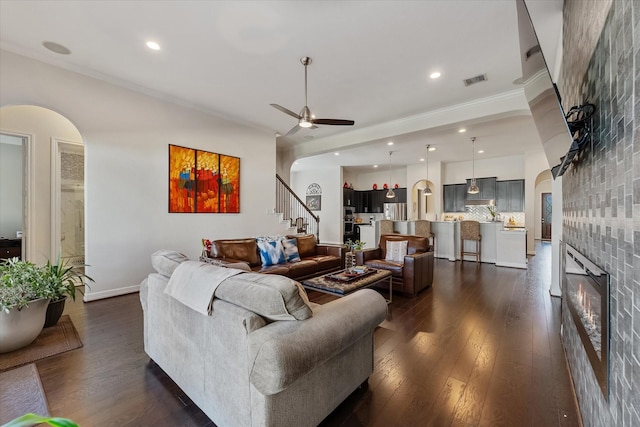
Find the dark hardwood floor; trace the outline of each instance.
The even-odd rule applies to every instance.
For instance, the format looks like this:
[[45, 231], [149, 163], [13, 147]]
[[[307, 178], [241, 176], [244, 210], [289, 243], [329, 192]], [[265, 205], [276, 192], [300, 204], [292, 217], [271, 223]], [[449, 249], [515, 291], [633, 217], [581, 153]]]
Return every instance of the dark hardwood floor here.
[[[434, 286], [412, 299], [395, 295], [388, 319], [375, 332], [375, 367], [367, 388], [355, 392], [323, 422], [323, 426], [507, 426], [521, 427], [580, 426], [579, 416], [560, 340], [560, 300], [549, 296], [551, 244], [537, 244], [537, 256], [530, 258], [529, 270], [502, 268], [492, 265], [436, 260]], [[37, 363], [52, 415], [72, 418], [83, 426], [213, 426], [211, 422], [143, 352], [142, 315], [137, 293], [89, 303], [76, 302], [67, 306], [66, 313], [70, 315], [85, 347]], [[322, 303], [332, 300], [333, 296], [310, 292], [311, 300]]]

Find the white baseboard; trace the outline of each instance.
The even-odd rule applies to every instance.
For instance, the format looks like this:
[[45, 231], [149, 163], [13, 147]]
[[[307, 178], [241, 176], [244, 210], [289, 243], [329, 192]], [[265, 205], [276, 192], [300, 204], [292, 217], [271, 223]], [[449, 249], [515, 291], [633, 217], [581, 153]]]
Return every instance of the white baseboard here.
[[92, 292], [87, 292], [84, 294], [83, 301], [88, 302], [108, 298], [128, 294], [132, 293], [139, 292], [140, 285], [133, 285], [135, 286], [123, 287], [125, 288], [111, 289], [106, 291]]
[[499, 263], [496, 263], [496, 266], [505, 267], [518, 268], [523, 269], [527, 269], [527, 264], [525, 263], [504, 262], [503, 262]]

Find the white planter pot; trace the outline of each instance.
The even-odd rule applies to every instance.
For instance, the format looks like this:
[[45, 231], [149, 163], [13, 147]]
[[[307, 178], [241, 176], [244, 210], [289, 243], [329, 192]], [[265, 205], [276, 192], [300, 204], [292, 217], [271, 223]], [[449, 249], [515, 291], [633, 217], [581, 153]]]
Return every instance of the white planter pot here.
[[11, 309], [9, 313], [0, 312], [0, 353], [5, 353], [25, 347], [33, 342], [43, 329], [49, 299], [44, 298], [29, 302], [28, 307], [24, 307], [20, 310], [16, 309]]

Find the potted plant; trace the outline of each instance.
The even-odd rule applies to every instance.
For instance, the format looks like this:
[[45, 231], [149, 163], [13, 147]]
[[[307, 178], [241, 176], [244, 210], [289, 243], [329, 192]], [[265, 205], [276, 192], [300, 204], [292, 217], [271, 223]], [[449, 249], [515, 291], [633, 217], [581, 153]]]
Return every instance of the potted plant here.
[[49, 260], [42, 269], [44, 280], [50, 292], [50, 302], [47, 311], [44, 327], [49, 327], [55, 325], [58, 321], [63, 313], [67, 297], [70, 296], [75, 302], [76, 288], [77, 285], [84, 285], [84, 279], [94, 282], [93, 279], [79, 269], [85, 265], [77, 266], [70, 266], [67, 261], [58, 256], [56, 264], [52, 264]]
[[23, 347], [33, 342], [43, 328], [46, 311], [51, 292], [44, 278], [43, 271], [37, 266], [27, 261], [22, 261], [17, 258], [11, 258], [0, 263], [0, 353], [12, 351]]
[[78, 427], [78, 424], [69, 419], [56, 417], [44, 417], [33, 413], [29, 413], [10, 421], [9, 423], [3, 425], [2, 427], [28, 427], [38, 425], [45, 423], [51, 426], [58, 427]]

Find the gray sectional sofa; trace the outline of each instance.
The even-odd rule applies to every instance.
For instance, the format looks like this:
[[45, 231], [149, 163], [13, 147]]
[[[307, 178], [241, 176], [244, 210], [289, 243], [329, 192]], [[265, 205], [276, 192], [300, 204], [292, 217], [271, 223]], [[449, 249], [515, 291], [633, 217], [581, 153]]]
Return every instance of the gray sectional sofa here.
[[313, 426], [319, 423], [368, 378], [373, 369], [373, 331], [386, 318], [387, 306], [383, 297], [375, 291], [366, 289], [323, 305], [309, 303], [303, 288], [294, 280], [280, 275], [240, 272], [221, 281], [215, 290], [210, 316], [195, 311], [165, 292], [173, 275], [181, 280], [186, 267], [198, 269], [199, 281], [216, 276], [216, 271], [225, 268], [203, 263], [182, 263], [186, 259], [178, 254], [166, 251], [153, 254], [152, 263], [157, 272], [150, 274], [141, 286], [140, 297], [144, 315], [144, 350], [202, 410], [220, 427], [231, 426]]

